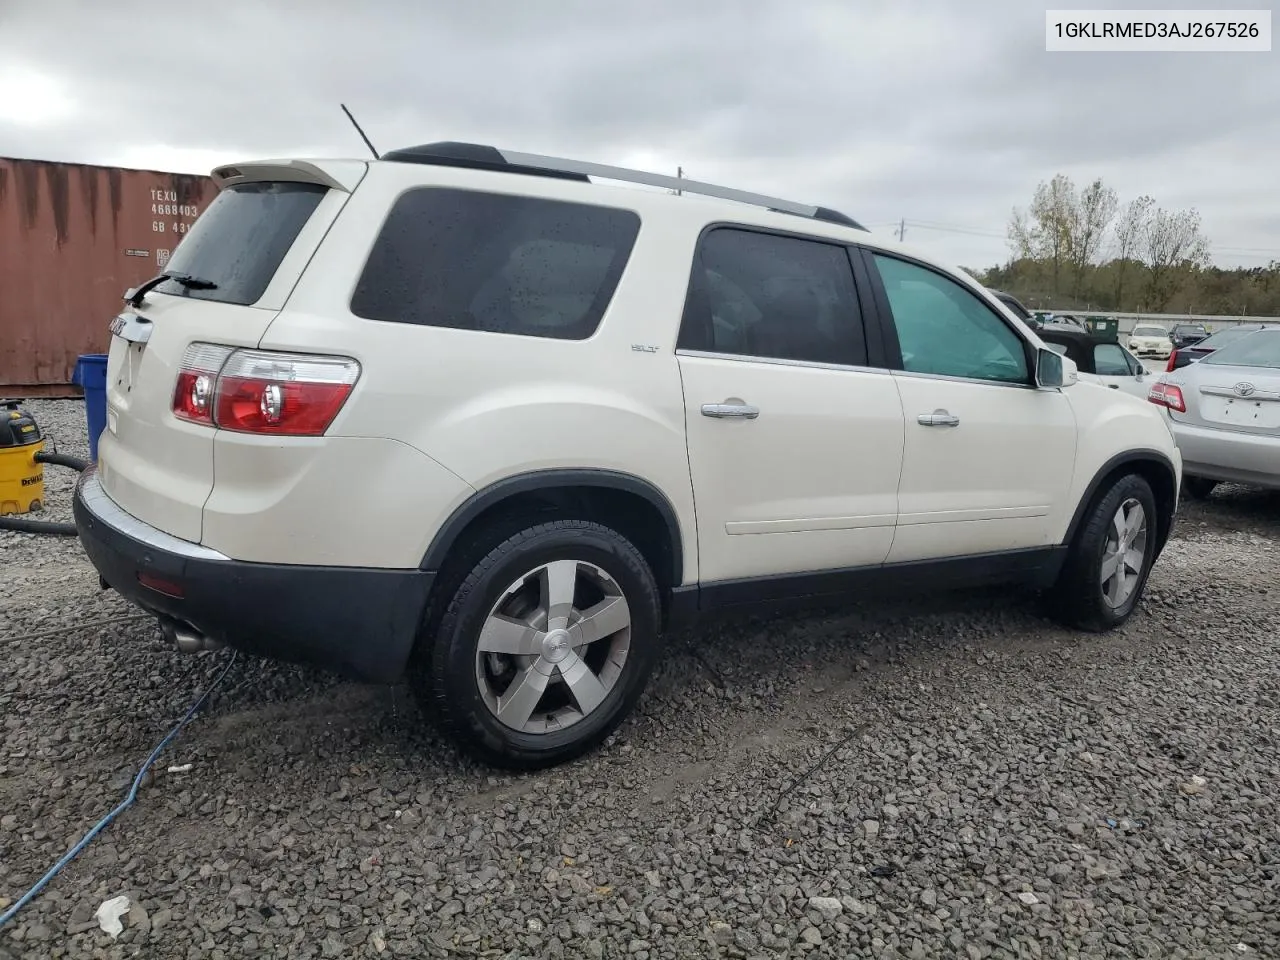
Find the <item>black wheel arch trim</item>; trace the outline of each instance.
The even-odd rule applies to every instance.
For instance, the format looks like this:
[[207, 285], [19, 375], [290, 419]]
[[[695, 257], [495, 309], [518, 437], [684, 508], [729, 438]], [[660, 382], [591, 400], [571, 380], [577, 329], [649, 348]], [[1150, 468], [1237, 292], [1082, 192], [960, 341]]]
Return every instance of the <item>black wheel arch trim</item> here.
[[435, 534], [420, 564], [420, 569], [427, 571], [439, 570], [459, 536], [469, 523], [486, 510], [513, 496], [526, 493], [576, 487], [616, 490], [638, 495], [652, 505], [663, 519], [671, 546], [673, 587], [681, 584], [683, 579], [683, 542], [677, 513], [667, 496], [651, 482], [630, 474], [602, 469], [548, 469], [517, 474], [498, 481], [478, 491], [457, 508]]
[[1164, 523], [1156, 549], [1162, 549], [1171, 532], [1177, 509], [1177, 473], [1170, 458], [1160, 451], [1149, 449], [1136, 449], [1117, 454], [1106, 461], [1096, 472], [1086, 489], [1077, 506], [1063, 541], [1063, 546], [1070, 546], [1074, 541], [1088, 508], [1095, 498], [1104, 480], [1118, 468], [1128, 464], [1145, 463], [1156, 463], [1166, 471], [1176, 490], [1173, 507]]

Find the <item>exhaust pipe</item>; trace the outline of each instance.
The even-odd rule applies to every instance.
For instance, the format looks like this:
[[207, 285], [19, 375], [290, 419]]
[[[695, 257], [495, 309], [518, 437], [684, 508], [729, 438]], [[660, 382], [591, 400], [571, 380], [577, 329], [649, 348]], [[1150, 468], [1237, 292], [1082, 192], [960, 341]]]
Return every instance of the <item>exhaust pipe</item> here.
[[188, 625], [172, 620], [162, 619], [160, 623], [164, 637], [175, 646], [178, 651], [185, 654], [217, 650], [224, 646], [222, 642], [206, 636]]

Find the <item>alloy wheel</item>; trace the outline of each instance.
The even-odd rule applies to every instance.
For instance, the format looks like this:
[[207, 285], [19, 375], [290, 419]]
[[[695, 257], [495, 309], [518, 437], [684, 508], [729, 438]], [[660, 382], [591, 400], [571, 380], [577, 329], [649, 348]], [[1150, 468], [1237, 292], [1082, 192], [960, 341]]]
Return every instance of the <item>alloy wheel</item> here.
[[569, 727], [591, 715], [615, 687], [626, 665], [630, 645], [631, 615], [619, 584], [602, 568], [582, 560], [555, 560], [527, 572], [504, 590], [484, 621], [476, 645], [476, 678], [483, 700], [499, 722], [521, 733], [548, 734]]
[[1135, 498], [1128, 498], [1121, 503], [1110, 524], [1103, 550], [1100, 577], [1100, 585], [1104, 599], [1114, 609], [1120, 608], [1129, 600], [1139, 583], [1145, 566], [1148, 531], [1147, 516], [1141, 503]]

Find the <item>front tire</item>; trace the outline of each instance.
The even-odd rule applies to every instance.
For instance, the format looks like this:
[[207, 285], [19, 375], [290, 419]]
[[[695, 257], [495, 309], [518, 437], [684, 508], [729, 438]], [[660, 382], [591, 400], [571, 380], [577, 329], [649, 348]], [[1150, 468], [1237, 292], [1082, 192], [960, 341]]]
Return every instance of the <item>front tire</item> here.
[[566, 762], [594, 748], [616, 729], [638, 701], [659, 654], [660, 599], [653, 572], [636, 547], [620, 534], [598, 523], [575, 520], [556, 520], [529, 527], [495, 544], [459, 582], [444, 612], [426, 657], [427, 672], [414, 677], [419, 693], [431, 702], [446, 731], [467, 752], [489, 765], [515, 769], [536, 769]]
[[1134, 473], [1120, 478], [1092, 504], [1070, 549], [1066, 563], [1049, 597], [1051, 610], [1056, 618], [1068, 625], [1096, 632], [1117, 628], [1129, 618], [1142, 596], [1156, 553], [1158, 516], [1154, 494], [1146, 480]]

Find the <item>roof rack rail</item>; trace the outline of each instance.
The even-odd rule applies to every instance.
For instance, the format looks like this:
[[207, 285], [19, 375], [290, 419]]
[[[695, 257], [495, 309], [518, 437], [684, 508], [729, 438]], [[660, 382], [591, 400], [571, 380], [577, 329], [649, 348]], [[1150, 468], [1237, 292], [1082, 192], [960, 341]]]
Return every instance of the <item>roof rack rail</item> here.
[[843, 225], [866, 231], [865, 227], [846, 215], [826, 207], [809, 205], [692, 180], [602, 164], [498, 149], [492, 146], [457, 142], [440, 142], [393, 150], [381, 155], [381, 160], [452, 166], [545, 176], [586, 182], [592, 177], [665, 188], [687, 193], [734, 201], [766, 208], [770, 210]]

